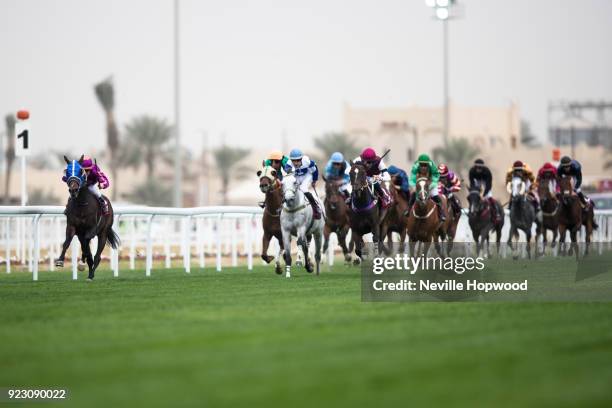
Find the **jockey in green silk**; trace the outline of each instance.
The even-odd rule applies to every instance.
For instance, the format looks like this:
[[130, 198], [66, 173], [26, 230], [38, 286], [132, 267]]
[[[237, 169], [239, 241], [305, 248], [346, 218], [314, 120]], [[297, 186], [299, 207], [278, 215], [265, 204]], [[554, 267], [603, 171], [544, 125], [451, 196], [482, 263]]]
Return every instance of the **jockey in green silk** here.
[[[438, 194], [438, 186], [440, 174], [436, 165], [427, 154], [421, 154], [411, 168], [410, 184], [416, 186], [416, 182], [418, 178], [424, 177], [428, 178], [430, 182], [429, 187], [429, 195], [436, 204], [438, 211], [439, 218], [443, 223], [446, 219], [446, 214], [442, 207], [440, 198]], [[416, 197], [414, 193], [411, 197], [410, 205], [412, 206]]]

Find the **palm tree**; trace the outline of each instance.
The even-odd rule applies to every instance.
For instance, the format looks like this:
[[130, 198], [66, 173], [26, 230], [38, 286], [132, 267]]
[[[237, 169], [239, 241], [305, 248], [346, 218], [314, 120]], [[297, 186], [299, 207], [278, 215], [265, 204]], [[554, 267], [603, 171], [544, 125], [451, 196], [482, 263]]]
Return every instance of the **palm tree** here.
[[213, 150], [213, 154], [216, 164], [216, 168], [222, 181], [221, 191], [222, 195], [223, 205], [227, 205], [228, 201], [228, 194], [230, 182], [233, 179], [239, 180], [244, 178], [247, 173], [250, 169], [249, 166], [239, 165], [240, 161], [244, 159], [246, 154], [249, 152], [249, 149], [237, 147], [232, 147], [225, 145]]
[[132, 200], [134, 202], [155, 206], [172, 206], [172, 189], [155, 180], [148, 179], [136, 187], [131, 193], [126, 195], [128, 199]]
[[[116, 186], [118, 162], [117, 161], [117, 154], [119, 146], [119, 134], [114, 114], [114, 107], [115, 103], [114, 94], [114, 87], [112, 77], [109, 77], [94, 86], [95, 93], [98, 101], [104, 110], [106, 117], [107, 146], [110, 153], [110, 165], [112, 177]], [[112, 199], [115, 200], [117, 196], [117, 189], [115, 186], [112, 193]]]
[[125, 127], [126, 138], [118, 161], [121, 165], [130, 167], [139, 168], [141, 163], [144, 161], [146, 168], [147, 181], [153, 180], [155, 166], [165, 155], [167, 148], [166, 144], [171, 139], [173, 127], [165, 120], [152, 116], [146, 115], [142, 115], [132, 119]]
[[434, 160], [438, 161], [442, 160], [453, 170], [460, 173], [468, 169], [471, 162], [480, 151], [479, 148], [472, 146], [466, 138], [450, 139], [447, 145], [438, 147], [433, 150], [433, 156]]
[[12, 166], [15, 159], [15, 126], [16, 120], [13, 114], [7, 114], [5, 117], [6, 132], [5, 133], [7, 138], [6, 153], [5, 151], [6, 161], [5, 189], [4, 200], [5, 204], [9, 204], [10, 194], [10, 182], [12, 170]]
[[314, 139], [314, 145], [321, 153], [322, 157], [319, 157], [320, 161], [325, 160], [335, 152], [340, 152], [349, 160], [359, 155], [360, 149], [355, 145], [355, 141], [346, 134], [338, 132], [330, 132]]

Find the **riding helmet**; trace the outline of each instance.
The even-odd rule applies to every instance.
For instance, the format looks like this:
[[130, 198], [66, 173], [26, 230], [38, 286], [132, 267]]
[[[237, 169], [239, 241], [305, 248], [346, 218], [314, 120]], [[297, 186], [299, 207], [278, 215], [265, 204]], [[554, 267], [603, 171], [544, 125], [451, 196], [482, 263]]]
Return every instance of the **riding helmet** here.
[[483, 159], [479, 158], [475, 160], [474, 163], [475, 166], [484, 166], [485, 164]]
[[513, 170], [522, 170], [524, 169], [524, 165], [522, 161], [518, 160], [513, 163]]
[[283, 153], [280, 151], [277, 150], [270, 152], [268, 156], [268, 160], [282, 160], [283, 156]]
[[430, 164], [431, 162], [431, 161], [430, 157], [426, 154], [422, 154], [418, 156], [417, 161], [421, 164]]
[[338, 152], [334, 152], [331, 156], [330, 159], [332, 163], [337, 163], [341, 164], [344, 163], [344, 157], [342, 153]]
[[568, 156], [563, 156], [560, 161], [562, 166], [567, 166], [571, 165], [571, 158]]
[[294, 148], [296, 149], [291, 150], [289, 157], [292, 160], [298, 160], [302, 159], [303, 155], [302, 151], [300, 149]]
[[82, 160], [80, 164], [83, 169], [88, 170], [92, 169], [94, 164], [93, 161], [90, 156], [84, 155]]
[[440, 177], [447, 177], [449, 172], [448, 168], [445, 164], [441, 164], [437, 166], [440, 174]]
[[369, 147], [363, 150], [360, 156], [363, 161], [372, 161], [376, 159], [376, 153], [374, 149]]

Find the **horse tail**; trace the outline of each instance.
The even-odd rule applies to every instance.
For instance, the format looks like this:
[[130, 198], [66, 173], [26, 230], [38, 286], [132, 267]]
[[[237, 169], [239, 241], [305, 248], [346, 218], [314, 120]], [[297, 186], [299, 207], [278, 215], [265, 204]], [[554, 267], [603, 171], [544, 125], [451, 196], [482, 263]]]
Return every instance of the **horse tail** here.
[[118, 234], [111, 228], [113, 227], [109, 227], [109, 230], [107, 236], [107, 244], [111, 244], [110, 245], [113, 249], [117, 249], [120, 244], [120, 240]]

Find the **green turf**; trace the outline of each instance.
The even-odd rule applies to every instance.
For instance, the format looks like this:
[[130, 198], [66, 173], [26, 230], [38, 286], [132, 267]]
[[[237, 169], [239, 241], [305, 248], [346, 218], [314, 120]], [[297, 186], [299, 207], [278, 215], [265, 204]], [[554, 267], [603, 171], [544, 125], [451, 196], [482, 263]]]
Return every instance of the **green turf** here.
[[228, 268], [222, 272], [193, 270], [190, 276], [179, 270], [154, 270], [151, 278], [145, 278], [143, 271], [121, 272], [121, 278], [113, 279], [109, 271], [99, 271], [95, 282], [71, 281], [69, 272], [41, 272], [39, 282], [32, 282], [29, 274], [0, 275], [0, 387], [67, 387], [70, 392], [69, 400], [58, 406], [282, 406], [286, 407], [359, 406], [425, 407], [446, 404], [465, 406], [609, 406], [612, 402], [612, 303], [554, 303], [510, 304], [488, 303], [361, 303], [359, 271], [339, 266], [317, 278], [295, 269], [292, 280], [276, 276], [269, 268], [256, 268], [254, 272]]

